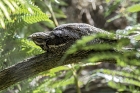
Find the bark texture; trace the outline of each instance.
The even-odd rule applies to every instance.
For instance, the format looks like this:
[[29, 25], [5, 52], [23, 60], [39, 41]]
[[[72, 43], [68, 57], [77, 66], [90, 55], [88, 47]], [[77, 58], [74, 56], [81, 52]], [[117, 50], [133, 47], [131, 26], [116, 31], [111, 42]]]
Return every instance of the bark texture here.
[[61, 59], [64, 54], [65, 53], [59, 53], [61, 54], [55, 53], [44, 53], [27, 59], [23, 61], [18, 63], [18, 64], [12, 66], [1, 71], [0, 72], [0, 90], [4, 89], [22, 80], [27, 79], [27, 78], [35, 75], [39, 73], [50, 69], [61, 65], [64, 65], [72, 63], [77, 63], [82, 59], [88, 56], [86, 55], [90, 53], [88, 52], [84, 54], [82, 54], [70, 55], [64, 62], [60, 62]]

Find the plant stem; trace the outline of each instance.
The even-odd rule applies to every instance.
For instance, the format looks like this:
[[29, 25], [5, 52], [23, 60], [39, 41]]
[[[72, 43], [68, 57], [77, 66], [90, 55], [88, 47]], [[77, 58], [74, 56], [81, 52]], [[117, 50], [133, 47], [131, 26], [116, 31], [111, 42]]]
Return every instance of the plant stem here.
[[74, 68], [72, 64], [72, 70], [73, 74], [76, 87], [76, 89], [77, 93], [81, 93], [80, 86], [78, 81], [78, 77], [75, 69]]
[[48, 4], [46, 0], [45, 0], [47, 6], [52, 16], [54, 24], [56, 25], [54, 26], [58, 26], [59, 25], [54, 13], [54, 12], [51, 5], [51, 0]]

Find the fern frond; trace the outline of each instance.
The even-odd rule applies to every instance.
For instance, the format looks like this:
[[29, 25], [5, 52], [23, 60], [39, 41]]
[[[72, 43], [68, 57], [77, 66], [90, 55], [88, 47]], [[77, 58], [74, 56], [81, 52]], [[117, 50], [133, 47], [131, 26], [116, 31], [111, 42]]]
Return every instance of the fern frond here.
[[[49, 16], [41, 11], [40, 8], [39, 8], [30, 1], [32, 0], [24, 0], [26, 1], [18, 0], [11, 0], [7, 1], [4, 0], [0, 2], [0, 4], [4, 7], [0, 10], [1, 14], [0, 18], [1, 22], [0, 21], [1, 25], [0, 27], [3, 28], [10, 29], [14, 27], [21, 27], [25, 25], [35, 23], [41, 21], [47, 21], [51, 22], [51, 20], [49, 20]], [[9, 4], [9, 8], [8, 6]]]

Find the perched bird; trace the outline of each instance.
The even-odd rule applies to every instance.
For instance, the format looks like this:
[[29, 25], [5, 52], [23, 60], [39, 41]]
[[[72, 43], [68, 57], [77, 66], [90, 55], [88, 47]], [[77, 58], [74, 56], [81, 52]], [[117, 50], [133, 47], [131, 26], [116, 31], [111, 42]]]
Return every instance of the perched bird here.
[[90, 34], [99, 33], [110, 34], [110, 33], [101, 29], [95, 27], [88, 24], [82, 23], [71, 23], [67, 24], [64, 24], [59, 26], [55, 28], [51, 31], [47, 32], [38, 32], [34, 33], [28, 37], [31, 38], [33, 40], [36, 45], [40, 46], [43, 50], [48, 51], [52, 51], [55, 47], [55, 49], [58, 48], [65, 47], [67, 48], [73, 44], [76, 40], [81, 38], [83, 36], [92, 35]]

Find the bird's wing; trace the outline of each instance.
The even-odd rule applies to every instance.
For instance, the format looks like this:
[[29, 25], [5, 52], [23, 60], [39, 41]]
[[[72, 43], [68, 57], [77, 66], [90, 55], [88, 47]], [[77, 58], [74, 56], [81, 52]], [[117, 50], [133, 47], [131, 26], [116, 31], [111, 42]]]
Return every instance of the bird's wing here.
[[97, 33], [102, 33], [109, 34], [109, 32], [105, 31], [90, 25], [83, 23], [71, 23], [67, 24], [64, 24], [59, 26], [54, 29], [53, 30], [50, 35], [53, 34], [55, 37], [56, 38], [52, 40], [51, 39], [50, 44], [57, 44], [55, 45], [63, 44], [69, 42], [74, 42], [78, 39], [79, 39], [83, 36], [85, 36]]
[[100, 33], [109, 34], [109, 32], [105, 31], [90, 25], [83, 23], [71, 23], [67, 24], [64, 24], [57, 27], [53, 30], [53, 34], [59, 37], [70, 39], [78, 39], [82, 37], [83, 36], [84, 36], [96, 33]]
[[91, 28], [91, 26], [87, 24], [81, 23], [73, 23], [71, 24], [67, 24], [61, 25], [57, 27], [53, 30], [54, 35], [55, 35], [62, 38], [73, 39], [71, 40], [79, 39], [83, 36], [85, 36], [91, 34], [92, 32], [90, 28]]

